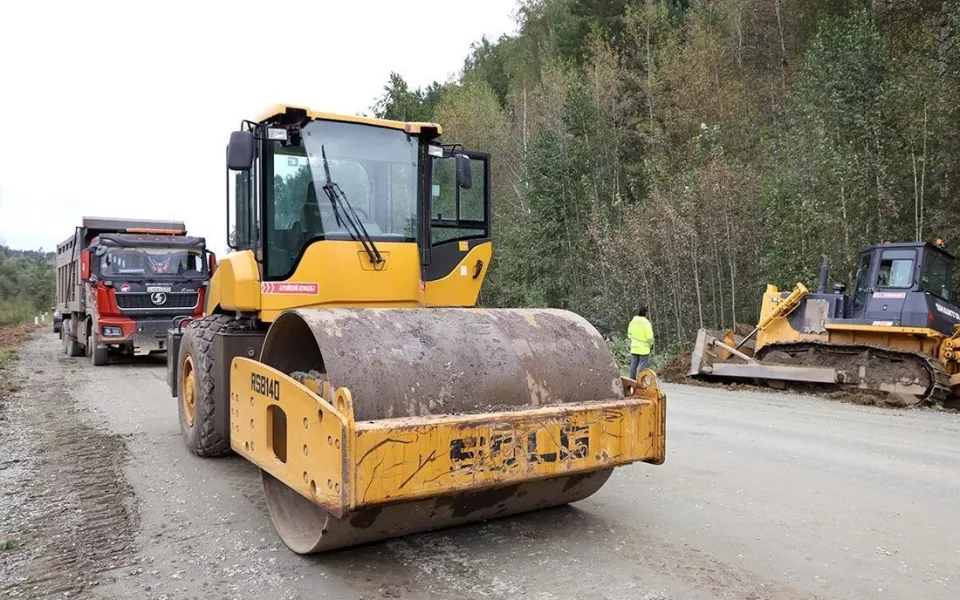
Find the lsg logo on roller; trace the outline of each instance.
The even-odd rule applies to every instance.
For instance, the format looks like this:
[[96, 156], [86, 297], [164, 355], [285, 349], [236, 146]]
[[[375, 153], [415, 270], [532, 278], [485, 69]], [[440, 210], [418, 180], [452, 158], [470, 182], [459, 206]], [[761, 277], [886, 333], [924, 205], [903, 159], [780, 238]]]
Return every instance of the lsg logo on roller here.
[[[540, 463], [565, 462], [587, 458], [590, 446], [589, 426], [565, 424], [547, 426], [518, 437], [512, 432], [493, 433], [488, 440], [484, 435], [478, 438], [473, 436], [451, 440], [450, 447], [450, 459], [456, 470], [472, 468], [486, 457], [507, 467], [513, 466], [519, 460], [529, 463]], [[538, 433], [551, 441], [549, 451], [539, 448]]]

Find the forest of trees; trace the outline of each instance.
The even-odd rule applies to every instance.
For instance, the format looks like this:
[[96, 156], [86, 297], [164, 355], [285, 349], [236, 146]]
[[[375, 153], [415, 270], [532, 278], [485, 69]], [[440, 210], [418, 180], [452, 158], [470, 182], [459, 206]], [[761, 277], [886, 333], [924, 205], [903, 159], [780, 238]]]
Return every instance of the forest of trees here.
[[15, 325], [32, 321], [33, 316], [50, 310], [54, 303], [55, 287], [55, 254], [51, 252], [14, 250], [0, 244], [0, 326]]
[[831, 259], [833, 280], [849, 283], [860, 247], [883, 240], [960, 240], [958, 191], [952, 169], [960, 162], [958, 91], [960, 87], [960, 0], [520, 0], [517, 5], [518, 35], [475, 43], [457, 80], [411, 90], [400, 74], [393, 74], [372, 111], [379, 116], [407, 120], [435, 120], [444, 125], [444, 139], [492, 153], [495, 259], [481, 298], [486, 305], [563, 307], [581, 313], [607, 334], [623, 331], [636, 304], [650, 305], [660, 353], [678, 350], [701, 327], [728, 327], [736, 321], [756, 323], [760, 295], [768, 281], [790, 289], [799, 280], [814, 283], [821, 254]]

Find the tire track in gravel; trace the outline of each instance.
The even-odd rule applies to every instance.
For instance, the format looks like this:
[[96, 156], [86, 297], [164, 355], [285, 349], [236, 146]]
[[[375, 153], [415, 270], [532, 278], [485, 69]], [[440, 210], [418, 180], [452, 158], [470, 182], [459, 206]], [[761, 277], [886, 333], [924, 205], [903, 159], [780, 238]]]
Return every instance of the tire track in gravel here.
[[0, 441], [0, 535], [18, 542], [12, 550], [0, 554], [0, 595], [11, 598], [82, 597], [93, 587], [112, 578], [108, 571], [133, 565], [137, 559], [134, 537], [139, 523], [132, 490], [122, 474], [127, 449], [123, 438], [86, 423], [75, 407], [70, 388], [80, 365], [64, 356], [39, 356], [50, 347], [24, 344], [21, 359], [15, 375], [20, 390], [6, 398], [0, 408], [3, 418]]

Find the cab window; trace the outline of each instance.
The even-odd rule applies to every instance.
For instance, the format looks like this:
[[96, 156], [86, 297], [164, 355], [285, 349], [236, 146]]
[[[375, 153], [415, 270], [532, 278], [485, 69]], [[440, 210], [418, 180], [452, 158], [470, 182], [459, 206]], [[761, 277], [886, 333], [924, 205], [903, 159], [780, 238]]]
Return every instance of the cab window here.
[[947, 301], [952, 301], [953, 264], [950, 260], [934, 251], [928, 251], [925, 255], [921, 278], [922, 289]]
[[869, 286], [871, 265], [872, 265], [872, 254], [867, 253], [862, 255], [859, 266], [858, 267], [856, 279], [855, 294], [859, 295], [867, 291]]
[[[417, 234], [417, 207], [418, 140], [404, 131], [362, 124], [317, 120], [304, 126], [299, 141], [267, 143], [263, 160], [266, 272], [268, 278], [286, 278], [291, 275], [301, 255], [312, 242], [320, 240], [351, 240], [357, 236], [348, 225], [347, 214], [351, 216], [374, 242], [415, 242]], [[329, 183], [340, 189], [340, 201], [334, 204], [323, 189]]]
[[886, 250], [882, 252], [880, 264], [878, 269], [877, 286], [881, 288], [909, 288], [913, 286], [914, 276], [914, 267], [916, 254], [914, 250]]
[[487, 168], [488, 160], [486, 155], [469, 153], [471, 166], [472, 184], [470, 188], [460, 188], [456, 182], [456, 164], [453, 156], [437, 157], [433, 158], [431, 196], [431, 245], [438, 245], [449, 241], [488, 237], [488, 211]]

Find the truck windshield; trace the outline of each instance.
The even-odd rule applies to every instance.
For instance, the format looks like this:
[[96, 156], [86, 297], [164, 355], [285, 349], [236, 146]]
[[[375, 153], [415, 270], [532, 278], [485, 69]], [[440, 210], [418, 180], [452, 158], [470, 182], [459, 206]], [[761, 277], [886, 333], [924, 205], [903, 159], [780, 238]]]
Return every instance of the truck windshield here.
[[191, 277], [204, 277], [206, 269], [202, 254], [199, 250], [190, 250], [163, 248], [118, 248], [109, 250], [100, 258], [100, 276], [117, 278], [126, 277], [159, 277], [168, 276]]
[[418, 138], [400, 130], [369, 125], [319, 120], [311, 122], [302, 129], [302, 144], [283, 146], [281, 142], [272, 142], [265, 165], [272, 170], [266, 190], [267, 260], [268, 276], [283, 277], [290, 274], [304, 246], [316, 239], [350, 240], [355, 237], [343, 219], [342, 210], [336, 209], [322, 189], [326, 181], [322, 153], [326, 154], [331, 180], [337, 184], [372, 241], [417, 241], [417, 204]]

